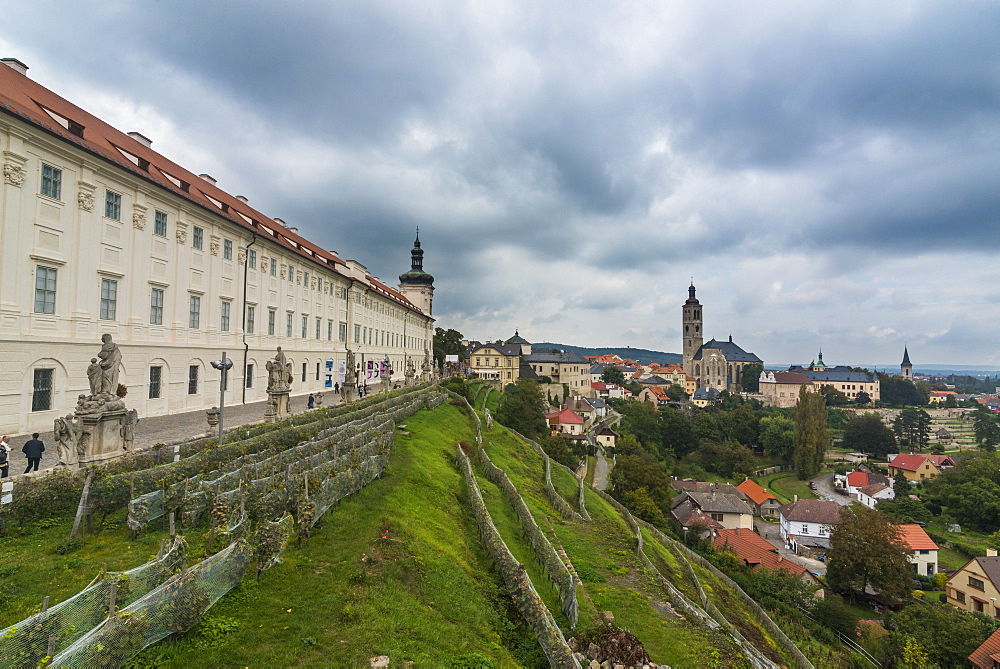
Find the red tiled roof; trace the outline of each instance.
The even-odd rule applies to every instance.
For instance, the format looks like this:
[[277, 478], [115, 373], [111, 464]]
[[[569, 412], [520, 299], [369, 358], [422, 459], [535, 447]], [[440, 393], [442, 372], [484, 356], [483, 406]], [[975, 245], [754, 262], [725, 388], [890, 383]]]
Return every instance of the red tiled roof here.
[[795, 502], [781, 506], [778, 513], [790, 521], [803, 522], [813, 522], [828, 525], [835, 525], [840, 521], [839, 511], [840, 507], [836, 502], [821, 500], [801, 499]]
[[870, 497], [875, 497], [876, 495], [884, 490], [889, 489], [889, 486], [883, 483], [876, 483], [869, 485], [860, 487], [859, 492]]
[[713, 545], [717, 551], [728, 550], [733, 553], [743, 562], [752, 567], [761, 566], [770, 570], [782, 569], [797, 576], [805, 575], [809, 571], [803, 566], [775, 553], [775, 547], [768, 542], [749, 530], [735, 530], [719, 529]]
[[928, 456], [919, 455], [899, 454], [889, 463], [889, 466], [899, 469], [916, 472], [924, 463]]
[[800, 372], [774, 372], [775, 382], [778, 384], [813, 385], [812, 380], [804, 374]]
[[[171, 161], [131, 136], [118, 130], [6, 65], [0, 65], [0, 111], [36, 127], [121, 169], [195, 204], [215, 216], [227, 219], [238, 227], [254, 232], [263, 238], [315, 264], [325, 267], [350, 279], [345, 262], [336, 255], [316, 245], [208, 181]], [[421, 311], [396, 290], [366, 274], [365, 283], [409, 310]], [[82, 133], [74, 135], [50, 114], [83, 126]], [[180, 182], [186, 186], [178, 186], [175, 181]]]
[[998, 629], [981, 644], [968, 658], [971, 663], [976, 667], [980, 669], [992, 669], [1000, 654], [1000, 629]]
[[704, 513], [698, 508], [694, 507], [685, 515], [678, 515], [676, 511], [673, 512], [675, 517], [682, 526], [686, 527], [690, 527], [696, 524], [702, 524], [711, 529], [719, 529], [723, 528], [722, 524], [712, 518], [708, 515]]
[[570, 409], [566, 408], [560, 411], [548, 414], [544, 417], [548, 420], [555, 420], [560, 423], [575, 424], [582, 424], [585, 420]]
[[935, 543], [919, 525], [915, 524], [904, 524], [896, 526], [900, 535], [907, 547], [914, 551], [919, 550], [937, 550], [938, 546]]
[[862, 487], [868, 485], [868, 473], [864, 472], [850, 472], [847, 476], [847, 482], [850, 487]]
[[926, 458], [931, 461], [934, 465], [938, 467], [947, 466], [954, 466], [955, 464], [954, 460], [950, 456], [944, 455], [935, 455], [927, 455]]
[[736, 486], [742, 492], [757, 505], [763, 504], [769, 499], [776, 499], [776, 497], [752, 480], [748, 479]]

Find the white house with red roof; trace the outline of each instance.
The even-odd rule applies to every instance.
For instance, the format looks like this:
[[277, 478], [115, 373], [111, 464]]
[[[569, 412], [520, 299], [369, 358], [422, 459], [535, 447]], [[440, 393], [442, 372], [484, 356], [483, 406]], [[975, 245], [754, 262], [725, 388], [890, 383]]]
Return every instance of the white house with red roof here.
[[623, 390], [618, 384], [603, 382], [591, 382], [591, 389], [595, 392], [597, 397], [604, 399], [620, 399], [624, 398]]
[[938, 570], [938, 552], [939, 548], [922, 527], [916, 524], [903, 524], [896, 526], [904, 543], [913, 553], [910, 560], [916, 574], [927, 576], [933, 576]]
[[808, 499], [800, 499], [792, 503], [784, 505], [779, 509], [779, 524], [781, 536], [796, 553], [801, 545], [829, 547], [829, 536], [832, 529], [840, 520], [839, 511], [840, 505], [832, 501]]
[[862, 504], [870, 508], [874, 508], [881, 501], [885, 501], [894, 499], [895, 495], [894, 489], [886, 483], [876, 483], [858, 488], [854, 494], [855, 498]]
[[567, 407], [559, 411], [544, 415], [553, 433], [561, 433], [571, 435], [583, 435], [585, 419]]

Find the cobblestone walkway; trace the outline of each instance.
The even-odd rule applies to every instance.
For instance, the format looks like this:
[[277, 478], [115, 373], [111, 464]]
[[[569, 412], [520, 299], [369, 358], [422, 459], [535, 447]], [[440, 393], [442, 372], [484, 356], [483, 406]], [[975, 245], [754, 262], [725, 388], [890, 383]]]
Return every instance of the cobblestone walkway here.
[[[209, 430], [205, 409], [188, 412], [140, 419], [135, 431], [135, 448], [139, 450], [148, 448], [155, 444], [204, 436]], [[224, 426], [228, 428], [262, 421], [266, 406], [266, 400], [252, 403], [226, 406], [224, 410]], [[11, 437], [10, 476], [20, 475], [27, 463], [21, 448], [26, 441], [30, 439], [30, 434]], [[58, 448], [52, 430], [39, 434], [46, 448], [42, 458], [39, 470], [55, 466], [58, 461]], [[308, 394], [290, 398], [292, 414], [305, 412]], [[324, 396], [324, 406], [330, 406], [335, 397], [340, 402], [333, 392], [325, 392]]]

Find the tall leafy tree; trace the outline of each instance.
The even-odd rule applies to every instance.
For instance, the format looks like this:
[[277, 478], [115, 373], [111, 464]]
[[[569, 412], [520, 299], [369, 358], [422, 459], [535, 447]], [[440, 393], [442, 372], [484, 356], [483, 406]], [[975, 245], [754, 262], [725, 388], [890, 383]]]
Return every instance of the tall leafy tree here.
[[974, 413], [973, 419], [974, 421], [973, 426], [975, 438], [979, 446], [984, 450], [990, 452], [995, 451], [998, 444], [1000, 444], [1000, 424], [997, 419], [986, 407], [981, 405], [978, 410]]
[[747, 447], [753, 447], [759, 444], [759, 419], [754, 413], [750, 405], [745, 403], [719, 417], [719, 423], [723, 428], [728, 438], [737, 441]]
[[869, 413], [854, 415], [843, 430], [843, 446], [880, 458], [896, 451], [896, 439], [892, 431], [883, 422], [878, 414]]
[[926, 397], [913, 382], [898, 376], [892, 376], [884, 374], [879, 374], [881, 404], [888, 406], [921, 406], [926, 404]]
[[827, 580], [832, 589], [840, 593], [862, 596], [867, 586], [889, 599], [901, 600], [908, 596], [912, 588], [912, 569], [910, 565], [911, 550], [907, 547], [898, 531], [885, 514], [860, 504], [840, 508], [840, 521], [832, 530], [830, 536], [830, 549], [827, 553]]
[[465, 348], [460, 344], [464, 337], [461, 333], [453, 329], [445, 329], [438, 327], [435, 331], [433, 342], [433, 352], [434, 358], [437, 364], [442, 364], [446, 355], [458, 355], [460, 360], [465, 358]]
[[821, 469], [824, 456], [830, 444], [826, 421], [825, 401], [823, 395], [817, 392], [809, 392], [804, 385], [800, 389], [799, 398], [795, 406], [794, 419], [795, 423], [793, 453], [793, 460], [798, 478], [804, 480], [816, 476]]
[[[993, 633], [999, 623], [982, 614], [972, 614], [945, 606], [927, 606], [911, 605], [892, 616], [893, 644], [902, 656], [907, 640], [914, 640], [928, 653], [923, 663], [910, 662], [910, 666], [929, 667], [959, 667], [968, 666], [967, 657]], [[901, 666], [898, 661], [895, 666]]]
[[671, 451], [677, 458], [681, 458], [698, 448], [698, 439], [693, 428], [691, 420], [686, 413], [672, 407], [665, 406], [660, 408], [658, 412], [661, 437], [664, 451]]
[[611, 365], [605, 367], [601, 375], [602, 382], [613, 383], [622, 386], [626, 383], [625, 373], [618, 367]]
[[929, 442], [932, 420], [929, 414], [924, 410], [915, 408], [905, 408], [896, 417], [893, 424], [893, 431], [901, 445], [906, 445], [912, 448], [919, 449], [926, 448]]
[[763, 363], [749, 363], [743, 367], [740, 377], [742, 390], [749, 393], [755, 393], [759, 392], [759, 378], [763, 370]]
[[548, 435], [548, 430], [544, 416], [545, 400], [537, 381], [530, 379], [519, 379], [516, 384], [507, 384], [501, 397], [496, 419], [502, 424], [513, 429], [530, 438], [540, 438]]
[[762, 418], [760, 422], [760, 442], [763, 447], [766, 456], [776, 458], [783, 462], [788, 463], [793, 460], [794, 450], [795, 421], [783, 416], [774, 415]]

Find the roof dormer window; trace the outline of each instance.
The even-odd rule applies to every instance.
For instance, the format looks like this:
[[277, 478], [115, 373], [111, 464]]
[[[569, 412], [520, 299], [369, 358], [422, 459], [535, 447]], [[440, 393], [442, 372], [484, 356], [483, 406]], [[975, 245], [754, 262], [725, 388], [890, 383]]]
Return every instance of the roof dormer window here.
[[68, 118], [40, 104], [39, 107], [44, 111], [57, 123], [72, 134], [81, 138], [83, 137], [84, 129], [83, 125]]

